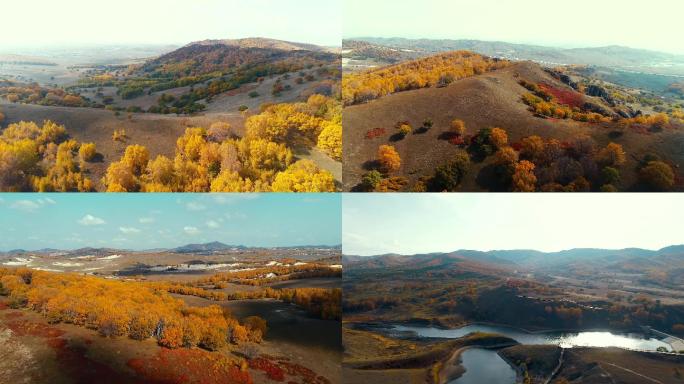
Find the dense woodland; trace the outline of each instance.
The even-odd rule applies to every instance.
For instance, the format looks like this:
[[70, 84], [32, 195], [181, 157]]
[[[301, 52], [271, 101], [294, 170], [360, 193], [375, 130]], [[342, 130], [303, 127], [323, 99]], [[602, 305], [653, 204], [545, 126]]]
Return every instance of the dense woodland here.
[[74, 274], [53, 273], [26, 269], [2, 269], [0, 271], [0, 294], [8, 296], [10, 306], [17, 308], [28, 308], [38, 312], [52, 322], [66, 322], [96, 330], [103, 336], [126, 336], [139, 340], [155, 338], [160, 345], [171, 348], [198, 346], [210, 350], [214, 350], [249, 341], [260, 342], [267, 325], [264, 320], [256, 317], [247, 318], [242, 325], [219, 306], [193, 307], [185, 305], [182, 300], [175, 299], [164, 291], [134, 282], [124, 282]]
[[342, 97], [344, 105], [351, 105], [369, 101], [390, 94], [397, 92], [434, 86], [445, 86], [457, 80], [507, 66], [509, 62], [490, 58], [467, 51], [454, 51], [378, 69], [354, 74], [344, 74], [342, 82]]
[[643, 325], [648, 325], [660, 330], [684, 336], [684, 307], [676, 305], [666, 305], [640, 294], [626, 295], [609, 292], [610, 302], [596, 301], [582, 303], [569, 300], [566, 290], [527, 280], [508, 278], [456, 268], [437, 267], [409, 272], [397, 270], [378, 271], [374, 270], [364, 271], [358, 270], [345, 272], [344, 296], [343, 307], [345, 318], [367, 321], [375, 320], [396, 321], [418, 321], [449, 327], [460, 326], [472, 322], [490, 322], [517, 326], [527, 329], [533, 328], [552, 329], [585, 329], [609, 327], [620, 330], [634, 330]]

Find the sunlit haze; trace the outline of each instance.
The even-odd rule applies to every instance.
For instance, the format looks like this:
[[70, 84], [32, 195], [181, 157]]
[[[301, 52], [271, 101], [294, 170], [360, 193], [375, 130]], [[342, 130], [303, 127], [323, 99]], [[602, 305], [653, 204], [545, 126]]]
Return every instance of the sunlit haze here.
[[405, 0], [344, 0], [343, 37], [394, 37], [440, 39], [473, 39], [567, 47], [590, 47], [616, 45], [684, 54], [684, 47], [681, 43], [681, 16], [684, 11], [684, 2], [677, 0], [654, 0], [646, 2], [627, 2], [616, 0], [576, 0], [572, 1], [546, 0], [425, 0], [420, 2]]
[[343, 252], [349, 255], [370, 255], [390, 253], [407, 254], [454, 251], [460, 249], [488, 250], [505, 249], [533, 249], [543, 251], [555, 251], [574, 248], [595, 248], [618, 249], [630, 247], [653, 249], [684, 243], [682, 220], [684, 216], [684, 196], [680, 194], [577, 194], [478, 194], [345, 194], [343, 198]]
[[120, 0], [113, 2], [96, 2], [84, 0], [25, 0], [21, 1], [5, 1], [2, 5], [2, 32], [0, 36], [0, 49], [32, 46], [98, 44], [170, 44], [183, 45], [197, 40], [260, 37], [330, 46], [339, 46], [341, 37], [341, 5], [339, 0], [197, 0], [193, 1], [175, 0]]

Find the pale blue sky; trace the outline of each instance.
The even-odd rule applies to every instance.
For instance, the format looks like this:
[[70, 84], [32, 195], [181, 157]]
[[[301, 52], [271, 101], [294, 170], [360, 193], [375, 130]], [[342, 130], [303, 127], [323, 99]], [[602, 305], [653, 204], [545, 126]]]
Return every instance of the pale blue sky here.
[[534, 249], [544, 251], [555, 251], [573, 248], [602, 248], [615, 249], [633, 247], [656, 249], [666, 246], [684, 243], [682, 220], [684, 216], [684, 194], [524, 194], [453, 193], [449, 194], [344, 194], [343, 199], [343, 253], [351, 255], [371, 255], [389, 253], [409, 254], [452, 251], [460, 249], [486, 250], [501, 249]]
[[184, 45], [197, 40], [254, 37], [264, 37], [338, 47], [341, 43], [341, 0], [126, 0], [104, 1], [80, 0], [13, 0], [1, 2], [2, 31], [0, 35], [0, 48], [11, 46], [42, 46], [56, 44], [139, 44], [144, 43]]
[[652, 0], [639, 2], [619, 0], [424, 0], [343, 0], [344, 8], [343, 37], [358, 37], [363, 36], [444, 39], [468, 39], [491, 40], [568, 47], [619, 45], [684, 54], [684, 46], [681, 42], [684, 0]]
[[166, 248], [192, 243], [219, 241], [227, 244], [257, 246], [334, 245], [341, 244], [341, 199], [339, 194], [189, 194], [36, 194], [8, 193], [0, 195], [0, 250], [53, 248], [71, 249], [89, 246], [134, 249]]

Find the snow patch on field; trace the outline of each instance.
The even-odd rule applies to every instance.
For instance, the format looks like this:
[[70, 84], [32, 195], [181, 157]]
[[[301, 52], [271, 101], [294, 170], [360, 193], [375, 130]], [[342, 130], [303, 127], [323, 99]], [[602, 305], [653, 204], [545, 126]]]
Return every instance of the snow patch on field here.
[[66, 267], [76, 267], [83, 266], [83, 263], [62, 262], [55, 262], [51, 264], [55, 266]]
[[119, 255], [115, 254], [116, 255], [112, 255], [98, 258], [98, 260], [110, 260], [117, 259], [123, 256]]
[[31, 263], [32, 259], [28, 258], [24, 258], [16, 257], [18, 258], [14, 258], [14, 261], [10, 261], [3, 263], [3, 265], [14, 266], [16, 266], [27, 265]]
[[240, 265], [240, 263], [227, 264], [225, 263], [220, 263], [218, 264], [184, 264], [164, 266], [155, 266], [150, 268], [151, 271], [158, 272], [176, 272], [195, 271], [210, 270], [235, 267]]

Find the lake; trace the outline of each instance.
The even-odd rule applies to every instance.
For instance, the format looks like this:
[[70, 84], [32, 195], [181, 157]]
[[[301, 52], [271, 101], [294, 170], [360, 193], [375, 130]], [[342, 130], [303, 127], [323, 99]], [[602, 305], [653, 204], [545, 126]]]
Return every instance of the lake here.
[[564, 348], [581, 347], [616, 347], [628, 349], [648, 351], [656, 351], [660, 346], [670, 351], [670, 346], [658, 339], [650, 338], [638, 333], [615, 333], [603, 331], [561, 332], [555, 331], [535, 333], [531, 333], [511, 327], [490, 325], [470, 325], [455, 329], [442, 329], [430, 327], [399, 325], [392, 325], [391, 332], [413, 332], [418, 336], [430, 338], [459, 338], [474, 332], [496, 333], [513, 339], [522, 344], [534, 345], [549, 344], [557, 345]]

